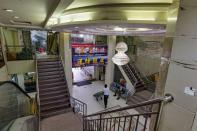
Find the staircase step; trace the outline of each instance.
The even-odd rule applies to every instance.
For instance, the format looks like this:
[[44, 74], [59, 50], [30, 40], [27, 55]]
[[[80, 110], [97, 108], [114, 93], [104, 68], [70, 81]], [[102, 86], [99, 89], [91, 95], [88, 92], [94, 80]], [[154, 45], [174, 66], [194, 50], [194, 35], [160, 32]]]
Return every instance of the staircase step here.
[[61, 103], [65, 103], [69, 102], [70, 99], [68, 98], [64, 98], [66, 99], [62, 99], [51, 101], [47, 101], [40, 103], [40, 106], [48, 106], [54, 104]]
[[52, 116], [62, 114], [67, 112], [71, 112], [72, 110], [72, 108], [65, 108], [67, 109], [62, 108], [64, 109], [59, 109], [55, 111], [52, 111], [48, 112], [50, 111], [41, 113], [40, 118], [41, 116], [41, 120], [42, 119]]
[[56, 68], [51, 68], [47, 69], [47, 68], [38, 69], [39, 74], [40, 73], [47, 72], [60, 71], [61, 71], [62, 67], [58, 67]]
[[65, 72], [61, 71], [54, 71], [52, 72], [46, 72], [38, 73], [38, 76], [41, 77], [51, 75], [63, 74]]
[[56, 78], [50, 79], [39, 80], [39, 84], [52, 83], [63, 81], [64, 81], [64, 79], [60, 77]]
[[63, 103], [57, 104], [58, 103], [55, 104], [43, 106], [39, 107], [41, 108], [40, 111], [42, 112], [46, 111], [55, 110], [61, 108], [65, 108], [65, 109], [69, 107], [70, 107], [70, 103], [68, 101], [67, 103]]
[[58, 60], [56, 61], [40, 61], [36, 63], [39, 65], [54, 65], [62, 63]]
[[59, 90], [66, 89], [66, 85], [62, 85], [60, 86], [56, 86], [52, 88], [49, 88], [39, 89], [40, 93], [45, 92], [47, 92]]
[[59, 58], [45, 58], [43, 59], [38, 59], [37, 62], [42, 62], [55, 61], [59, 61]]
[[61, 90], [53, 91], [49, 92], [49, 91], [41, 93], [40, 94], [40, 98], [42, 98], [53, 95], [54, 96], [56, 96], [60, 94], [64, 94], [65, 92], [65, 94], [69, 92], [65, 89], [67, 88], [65, 88]]
[[53, 83], [41, 84], [38, 86], [41, 88], [48, 88], [62, 85], [66, 85], [66, 82], [65, 81], [62, 81], [54, 83], [52, 82]]
[[44, 69], [55, 68], [59, 68], [61, 66], [57, 64], [55, 65], [38, 65], [37, 68], [40, 69]]
[[55, 100], [67, 98], [69, 95], [68, 93], [66, 93], [56, 96], [50, 96], [42, 98], [40, 98], [40, 102], [42, 103], [43, 102]]
[[58, 78], [62, 77], [59, 75], [61, 74], [58, 74], [56, 75], [46, 76], [42, 77], [38, 77], [39, 82], [41, 80], [51, 79]]

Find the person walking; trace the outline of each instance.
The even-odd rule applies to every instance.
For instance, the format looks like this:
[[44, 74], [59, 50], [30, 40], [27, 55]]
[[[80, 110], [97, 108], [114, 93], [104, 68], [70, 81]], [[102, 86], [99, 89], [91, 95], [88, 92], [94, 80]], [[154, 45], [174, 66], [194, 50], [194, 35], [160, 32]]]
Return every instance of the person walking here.
[[104, 93], [104, 103], [106, 109], [107, 107], [108, 100], [109, 94], [109, 89], [105, 83], [103, 91]]

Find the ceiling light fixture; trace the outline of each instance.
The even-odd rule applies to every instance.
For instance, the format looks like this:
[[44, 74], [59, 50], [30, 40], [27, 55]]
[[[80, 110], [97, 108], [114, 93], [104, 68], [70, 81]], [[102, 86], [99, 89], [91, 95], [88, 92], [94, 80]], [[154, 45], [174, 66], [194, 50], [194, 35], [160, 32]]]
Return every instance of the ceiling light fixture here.
[[137, 28], [137, 31], [149, 31], [153, 29], [147, 28]]
[[15, 19], [19, 19], [19, 17], [18, 16], [14, 16]]
[[116, 51], [119, 52], [113, 56], [112, 59], [113, 63], [117, 65], [121, 65], [119, 66], [127, 64], [130, 60], [129, 58], [125, 53], [128, 49], [127, 44], [123, 42], [119, 42], [116, 47]]
[[4, 11], [11, 12], [13, 12], [13, 10], [9, 9], [4, 9]]
[[121, 31], [125, 32], [126, 30], [126, 28], [116, 27], [115, 26], [114, 31]]
[[128, 18], [127, 20], [140, 21], [155, 21], [157, 19], [153, 18]]
[[166, 19], [169, 21], [177, 21], [177, 17], [171, 17]]

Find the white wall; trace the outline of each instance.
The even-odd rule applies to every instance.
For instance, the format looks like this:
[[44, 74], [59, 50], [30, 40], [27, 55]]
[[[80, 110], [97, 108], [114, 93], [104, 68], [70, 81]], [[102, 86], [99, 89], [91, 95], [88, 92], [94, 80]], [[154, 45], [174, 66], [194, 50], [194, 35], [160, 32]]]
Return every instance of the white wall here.
[[35, 70], [35, 61], [33, 60], [22, 60], [20, 61], [9, 61], [7, 62], [8, 74], [21, 74], [29, 72], [35, 72], [36, 68]]
[[6, 81], [10, 78], [8, 78], [8, 74], [6, 66], [4, 66], [0, 68], [0, 82], [2, 81]]
[[156, 58], [148, 56], [137, 56], [136, 65], [140, 71], [142, 73], [146, 76], [149, 75], [159, 72], [159, 69], [161, 61], [160, 58]]

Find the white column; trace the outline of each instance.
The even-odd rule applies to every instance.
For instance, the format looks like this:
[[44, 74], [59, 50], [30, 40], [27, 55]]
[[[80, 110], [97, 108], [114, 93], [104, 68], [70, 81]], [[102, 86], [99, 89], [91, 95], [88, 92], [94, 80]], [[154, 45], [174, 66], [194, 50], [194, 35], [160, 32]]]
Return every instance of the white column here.
[[112, 57], [113, 57], [115, 53], [116, 41], [116, 36], [108, 36], [107, 40], [108, 50], [108, 63], [106, 67], [105, 78], [105, 84], [109, 85], [108, 86], [108, 88], [113, 81], [114, 75], [114, 63], [112, 61]]
[[179, 10], [178, 22], [177, 23], [176, 33], [174, 38], [169, 69], [168, 72], [166, 84], [165, 89], [165, 93], [170, 93], [174, 96], [174, 100], [172, 103], [164, 105], [160, 125], [159, 131], [192, 131], [197, 131], [197, 120], [195, 117], [197, 110], [197, 96], [194, 96], [184, 93], [185, 87], [193, 87], [193, 90], [197, 90], [197, 79], [196, 81], [197, 75], [197, 37], [197, 3], [195, 2], [184, 0], [186, 1], [181, 1], [181, 7], [183, 7], [183, 10]]
[[64, 62], [63, 64], [64, 64], [65, 73], [67, 81], [68, 86], [70, 91], [71, 91], [72, 87], [73, 80], [72, 79], [72, 51], [69, 41], [70, 43], [70, 34], [68, 33], [61, 33], [60, 36], [60, 55], [61, 55]]

